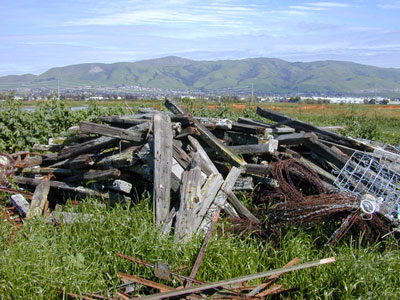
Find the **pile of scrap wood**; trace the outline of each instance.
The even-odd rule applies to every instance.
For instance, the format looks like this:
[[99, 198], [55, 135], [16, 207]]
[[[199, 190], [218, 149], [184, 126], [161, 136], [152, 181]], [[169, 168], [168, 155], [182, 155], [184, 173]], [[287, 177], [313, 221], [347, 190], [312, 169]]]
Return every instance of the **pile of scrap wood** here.
[[[50, 214], [50, 209], [68, 197], [76, 199], [91, 196], [111, 203], [130, 201], [143, 190], [152, 191], [154, 221], [164, 234], [173, 233], [176, 242], [189, 240], [195, 234], [208, 231], [212, 225], [214, 216], [222, 210], [239, 224], [253, 225], [260, 230], [270, 229], [289, 222], [314, 222], [331, 217], [345, 218], [343, 224], [331, 239], [336, 240], [353, 225], [365, 230], [386, 234], [399, 219], [397, 209], [398, 197], [386, 202], [384, 193], [377, 193], [375, 184], [365, 185], [363, 174], [375, 183], [381, 175], [376, 169], [367, 166], [356, 168], [357, 162], [351, 159], [357, 153], [366, 153], [379, 160], [383, 152], [371, 146], [321, 127], [317, 127], [270, 110], [258, 107], [257, 112], [259, 116], [269, 119], [272, 123], [240, 117], [237, 121], [192, 116], [174, 100], [168, 99], [164, 103], [169, 112], [143, 108], [136, 114], [130, 115], [101, 117], [102, 124], [82, 121], [72, 136], [61, 141], [53, 139], [49, 145], [36, 145], [37, 150], [47, 150], [46, 154], [21, 152], [0, 157], [2, 189], [11, 193], [24, 194], [9, 188], [6, 182], [11, 181], [22, 187], [33, 187], [33, 195], [27, 190], [24, 195], [13, 195], [13, 203], [23, 216], [30, 218], [37, 215], [45, 214], [58, 221], [63, 217], [72, 223], [77, 216]], [[258, 193], [255, 197], [259, 203], [274, 203], [268, 210], [261, 208], [251, 211], [238, 199], [237, 190], [253, 190], [256, 185]], [[390, 186], [393, 193], [398, 196], [399, 177], [393, 176], [382, 181], [381, 191]], [[388, 152], [390, 174], [397, 174], [399, 155]], [[336, 178], [339, 172], [347, 179], [345, 188]], [[29, 204], [24, 198], [32, 199]]]
[[[298, 264], [300, 260], [298, 258], [294, 258], [281, 268], [238, 277], [215, 282], [205, 282], [196, 279], [192, 272], [190, 276], [186, 276], [171, 270], [167, 264], [160, 262], [153, 264], [117, 252], [116, 255], [119, 257], [148, 268], [152, 269], [156, 278], [163, 280], [168, 284], [161, 283], [134, 275], [119, 272], [118, 274], [124, 284], [117, 286], [116, 293], [117, 299], [178, 299], [265, 299], [271, 296], [292, 292], [297, 289], [291, 288], [286, 288], [281, 284], [276, 284], [275, 281], [282, 275], [290, 272], [328, 264], [335, 262], [334, 257]], [[87, 293], [83, 295], [76, 295], [68, 292], [69, 297], [74, 298], [91, 300], [96, 299], [116, 299], [104, 297], [100, 291], [96, 293]], [[181, 283], [180, 287], [176, 287], [171, 286], [172, 278]], [[262, 284], [250, 284], [250, 282], [259, 279], [263, 279]], [[150, 294], [152, 290], [158, 291], [154, 294]]]

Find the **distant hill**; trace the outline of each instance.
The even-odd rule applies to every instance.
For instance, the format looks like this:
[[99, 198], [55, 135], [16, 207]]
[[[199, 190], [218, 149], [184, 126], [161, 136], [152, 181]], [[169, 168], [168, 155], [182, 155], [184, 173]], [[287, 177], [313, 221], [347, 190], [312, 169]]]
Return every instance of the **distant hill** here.
[[362, 95], [371, 94], [383, 94], [400, 95], [400, 69], [388, 68], [382, 68], [341, 61], [320, 61], [307, 63], [297, 62], [293, 63], [278, 59], [268, 58], [253, 58], [240, 60], [196, 61], [174, 56], [161, 58], [134, 62], [123, 62], [110, 64], [96, 63], [89, 63], [53, 68], [40, 75], [25, 74], [20, 76], [12, 75], [0, 77], [0, 88], [33, 87], [55, 87], [59, 79], [61, 87], [98, 86], [104, 86], [111, 87], [124, 85], [177, 90], [197, 90], [206, 91], [224, 88], [237, 88], [250, 86], [253, 84], [255, 93], [293, 93], [358, 94]]

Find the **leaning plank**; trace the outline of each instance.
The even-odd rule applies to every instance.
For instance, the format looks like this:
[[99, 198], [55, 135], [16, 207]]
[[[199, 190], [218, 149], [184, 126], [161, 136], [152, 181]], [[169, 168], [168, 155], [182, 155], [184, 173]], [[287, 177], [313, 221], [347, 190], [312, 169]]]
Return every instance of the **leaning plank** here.
[[280, 122], [288, 120], [291, 120], [290, 126], [294, 128], [298, 131], [313, 132], [324, 139], [360, 150], [365, 151], [371, 151], [371, 148], [361, 143], [341, 135], [333, 132], [321, 129], [318, 127], [308, 123], [298, 120], [293, 119], [287, 116], [272, 110], [264, 109], [266, 108], [257, 107], [257, 113], [261, 116], [267, 118], [276, 122]]
[[175, 288], [159, 283], [149, 280], [142, 278], [138, 276], [124, 273], [120, 272], [118, 272], [118, 274], [121, 279], [133, 282], [150, 287], [160, 290], [162, 292], [172, 291], [176, 290]]
[[190, 136], [188, 136], [189, 141], [193, 147], [195, 151], [199, 153], [200, 157], [200, 164], [203, 172], [209, 175], [217, 173], [219, 173], [217, 169], [209, 157], [206, 152], [200, 144], [196, 139]]
[[103, 137], [105, 136], [97, 138], [98, 139], [88, 141], [77, 145], [65, 147], [61, 150], [59, 155], [57, 158], [58, 161], [62, 160], [82, 154], [90, 153], [90, 152], [99, 150], [108, 146], [110, 146], [118, 143], [119, 139], [108, 137]]
[[311, 151], [315, 153], [320, 157], [330, 162], [340, 169], [343, 168], [346, 163], [348, 159], [332, 150], [331, 148], [322, 143], [318, 141], [317, 142], [309, 143], [307, 145], [311, 150]]
[[80, 123], [80, 130], [85, 133], [92, 133], [110, 137], [136, 142], [142, 141], [142, 132], [134, 132], [129, 130], [101, 124], [94, 123], [92, 122], [84, 121]]
[[241, 169], [234, 167], [232, 167], [231, 171], [230, 171], [222, 185], [220, 190], [216, 196], [213, 203], [208, 210], [204, 217], [202, 221], [199, 229], [202, 230], [207, 231], [211, 225], [213, 216], [217, 210], [223, 209], [226, 205], [227, 196], [226, 192], [231, 191], [236, 181], [241, 173]]
[[202, 200], [201, 195], [200, 183], [202, 179], [201, 174], [201, 169], [199, 163], [200, 158], [198, 154], [196, 154], [193, 159], [191, 166], [191, 168], [183, 173], [181, 190], [180, 197], [180, 206], [176, 216], [175, 235], [174, 239], [175, 243], [182, 241], [187, 241], [193, 235], [194, 231], [194, 210], [198, 207]]
[[[66, 183], [57, 181], [50, 181], [50, 188], [54, 189], [67, 192], [76, 194], [85, 197], [89, 196], [93, 197], [97, 197], [105, 200], [118, 201], [127, 201], [131, 200], [130, 198], [117, 193], [110, 192], [102, 193], [98, 191], [84, 187]], [[40, 179], [36, 179], [17, 176], [13, 177], [15, 183], [33, 186], [38, 186], [42, 182]]]
[[42, 214], [47, 198], [49, 192], [50, 186], [50, 182], [48, 181], [42, 181], [41, 183], [37, 185], [31, 202], [30, 208], [27, 215], [27, 219], [30, 219], [34, 217]]
[[261, 223], [261, 221], [250, 212], [236, 196], [232, 191], [229, 191], [227, 192], [228, 200], [236, 210], [240, 216], [241, 216], [249, 220], [254, 223]]
[[[247, 164], [246, 162], [236, 154], [231, 151], [228, 147], [223, 144], [205, 127], [195, 120], [193, 125], [198, 129], [201, 134], [201, 138], [211, 147], [218, 153], [223, 157], [230, 161], [235, 165], [239, 166]], [[187, 112], [174, 101], [167, 98], [165, 102], [166, 107], [176, 114], [187, 114]]]
[[[219, 218], [220, 212], [219, 210], [215, 212], [210, 228], [209, 228], [205, 237], [201, 248], [194, 264], [190, 274], [190, 277], [195, 278], [200, 267], [200, 265], [203, 259], [208, 244], [211, 238], [214, 231], [215, 225]], [[192, 286], [192, 282], [190, 281], [186, 283], [186, 287], [188, 287]]]
[[170, 119], [168, 115], [158, 113], [154, 115], [153, 123], [154, 121], [154, 159], [153, 182], [153, 204], [154, 220], [157, 225], [161, 224], [168, 214], [170, 210], [170, 196], [171, 182], [172, 160], [172, 139], [173, 139]]
[[[195, 218], [193, 224], [193, 228], [196, 232], [198, 228], [206, 215], [212, 204], [220, 189], [224, 182], [224, 181], [220, 173], [214, 173], [209, 176], [201, 191], [202, 199], [202, 203], [195, 212]], [[207, 223], [207, 226], [212, 224]]]
[[335, 262], [335, 257], [329, 258], [313, 261], [297, 265], [276, 269], [238, 277], [220, 281], [204, 284], [197, 286], [186, 288], [179, 290], [151, 295], [138, 298], [139, 299], [148, 300], [152, 300], [161, 299], [186, 295], [194, 293], [198, 293], [203, 291], [243, 282], [257, 279], [270, 276], [277, 274], [282, 274], [298, 270], [314, 267]]

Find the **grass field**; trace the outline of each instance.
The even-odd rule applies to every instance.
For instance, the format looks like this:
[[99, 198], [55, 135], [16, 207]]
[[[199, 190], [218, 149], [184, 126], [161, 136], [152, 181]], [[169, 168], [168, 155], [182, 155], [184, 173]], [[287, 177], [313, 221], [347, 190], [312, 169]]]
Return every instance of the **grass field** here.
[[[139, 203], [131, 203], [126, 206], [109, 207], [101, 205], [94, 199], [88, 199], [77, 206], [67, 205], [65, 210], [93, 214], [93, 218], [88, 222], [57, 226], [45, 223], [42, 217], [27, 221], [23, 227], [17, 230], [9, 223], [0, 221], [0, 299], [65, 299], [67, 291], [78, 294], [102, 291], [110, 296], [117, 285], [123, 283], [118, 279], [117, 272], [124, 272], [152, 279], [152, 273], [147, 269], [130, 263], [115, 256], [116, 251], [154, 263], [159, 260], [169, 263], [172, 269], [189, 268], [182, 273], [188, 275], [201, 245], [201, 239], [196, 239], [185, 245], [174, 245], [172, 237], [161, 237], [152, 223], [151, 201], [149, 195], [144, 195]], [[282, 295], [282, 299], [400, 299], [400, 244], [391, 236], [373, 245], [360, 244], [359, 237], [348, 236], [332, 248], [322, 249], [324, 244], [341, 221], [323, 223], [317, 226], [288, 227], [263, 239], [229, 233], [223, 218], [208, 248], [198, 275], [199, 279], [207, 281], [219, 280], [280, 267], [295, 257], [299, 257], [304, 262], [325, 257], [337, 256], [337, 263], [284, 275], [277, 282], [298, 290]], [[362, 136], [370, 136], [385, 142], [400, 143], [400, 116], [396, 107], [360, 105], [331, 105], [267, 104], [263, 106], [318, 125], [349, 125], [347, 133]], [[194, 103], [187, 101], [185, 106], [195, 114], [234, 118], [240, 116], [256, 117], [255, 106], [237, 104], [222, 104]], [[160, 108], [161, 102], [133, 103], [132, 110], [143, 105]], [[0, 206], [10, 205], [9, 195], [0, 194]], [[20, 118], [21, 126], [31, 121], [26, 115], [15, 112]], [[92, 108], [90, 118], [105, 112]], [[66, 110], [54, 106], [61, 116]], [[246, 199], [245, 203], [251, 203], [251, 199]], [[78, 117], [88, 117], [87, 113]], [[67, 126], [70, 122], [62, 122]], [[175, 281], [174, 286], [180, 285]], [[147, 291], [143, 289], [138, 293]]]

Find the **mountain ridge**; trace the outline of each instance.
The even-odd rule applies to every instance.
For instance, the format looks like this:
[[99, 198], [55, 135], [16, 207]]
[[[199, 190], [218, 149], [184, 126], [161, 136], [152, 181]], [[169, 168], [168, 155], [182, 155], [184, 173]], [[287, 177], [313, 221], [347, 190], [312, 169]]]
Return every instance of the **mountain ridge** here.
[[134, 62], [98, 63], [85, 63], [52, 68], [38, 75], [29, 74], [17, 75], [9, 75], [0, 77], [0, 88], [16, 88], [21, 86], [42, 87], [52, 87], [59, 82], [70, 87], [93, 86], [115, 87], [120, 86], [136, 86], [175, 90], [189, 90], [206, 92], [211, 90], [227, 88], [237, 88], [253, 86], [256, 93], [335, 94], [355, 94], [388, 93], [400, 95], [400, 69], [375, 67], [351, 62], [330, 60], [310, 62], [288, 62], [282, 59], [261, 57], [238, 60], [197, 61], [175, 56], [165, 57]]

